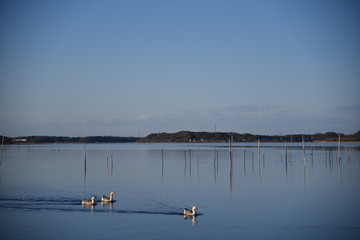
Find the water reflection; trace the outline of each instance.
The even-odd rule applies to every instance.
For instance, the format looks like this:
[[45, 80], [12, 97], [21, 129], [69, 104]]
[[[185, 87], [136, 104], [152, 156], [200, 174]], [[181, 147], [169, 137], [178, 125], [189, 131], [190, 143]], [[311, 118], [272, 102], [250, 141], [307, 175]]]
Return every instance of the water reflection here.
[[246, 149], [242, 150], [244, 151], [243, 162], [243, 166], [244, 176], [246, 176]]
[[107, 146], [106, 164], [108, 177], [110, 177], [112, 183], [113, 169], [113, 156], [110, 152], [109, 154], [109, 146]]
[[192, 158], [191, 149], [189, 149], [189, 171], [190, 181], [191, 179], [191, 172], [192, 162]]
[[193, 226], [197, 226], [197, 221], [196, 216], [192, 216], [184, 215], [184, 220], [189, 220], [190, 218]]
[[338, 157], [337, 164], [338, 174], [338, 178], [340, 190], [342, 190], [342, 182], [341, 167], [341, 162], [340, 157]]
[[252, 173], [254, 173], [254, 152], [252, 152]]
[[102, 209], [110, 212], [109, 213], [111, 216], [113, 213], [113, 202], [103, 202], [101, 203], [102, 205]]
[[[334, 146], [329, 147], [313, 146], [306, 146], [304, 142], [298, 145], [285, 142], [281, 147], [274, 147], [262, 146], [258, 141], [256, 148], [257, 153], [250, 148], [241, 147], [241, 151], [242, 157], [238, 160], [234, 154], [236, 153], [234, 145], [229, 144], [227, 161], [221, 161], [220, 166], [226, 166], [226, 168], [219, 169], [219, 154], [224, 155], [226, 148], [220, 148], [216, 145], [213, 150], [212, 168], [215, 186], [220, 181], [224, 181], [224, 170], [227, 171], [229, 191], [231, 193], [236, 189], [234, 185], [235, 179], [240, 177], [244, 178], [248, 177], [250, 179], [255, 176], [260, 187], [266, 182], [270, 182], [272, 173], [276, 175], [277, 163], [281, 163], [284, 178], [284, 182], [288, 183], [289, 177], [293, 185], [298, 178], [305, 189], [309, 183], [309, 179], [314, 179], [314, 174], [318, 174], [322, 166], [330, 171], [334, 171], [336, 166], [337, 181], [341, 190], [343, 186], [343, 176], [344, 172], [343, 165], [343, 158], [339, 158], [334, 154], [337, 148]], [[197, 149], [196, 171], [199, 179], [204, 171], [200, 171], [204, 165], [199, 165], [199, 155], [205, 149]], [[346, 151], [347, 164], [349, 169], [348, 173], [350, 174], [351, 168], [351, 154], [349, 146]], [[251, 161], [252, 174], [248, 175], [248, 160]], [[254, 151], [258, 155], [258, 162], [254, 161]], [[191, 167], [186, 164], [187, 174], [191, 172]], [[320, 157], [325, 151], [325, 161]], [[281, 158], [280, 160], [276, 160], [275, 154]], [[281, 150], [279, 156], [275, 153]], [[345, 150], [339, 153], [345, 155]], [[184, 154], [184, 158], [191, 155]], [[249, 149], [251, 153], [251, 159], [249, 156]], [[191, 154], [191, 149], [188, 153]], [[206, 173], [206, 168], [203, 169]], [[319, 164], [323, 162], [325, 164]], [[239, 163], [241, 165], [235, 165]]]
[[217, 183], [217, 178], [219, 167], [219, 156], [218, 151], [215, 146], [214, 158], [213, 165], [214, 172], [214, 176], [215, 184]]
[[82, 205], [82, 209], [86, 210], [90, 210], [91, 214], [93, 215], [95, 211], [95, 205]]
[[107, 151], [106, 160], [106, 164], [108, 176], [109, 176], [109, 146], [107, 146]]
[[305, 188], [306, 186], [306, 173], [305, 162], [303, 159], [303, 184]]
[[[166, 145], [162, 145], [156, 149], [157, 157], [161, 157], [161, 166], [155, 164], [156, 172], [161, 171], [161, 181], [164, 181], [164, 175], [170, 173], [168, 181], [172, 181], [174, 173], [180, 169], [180, 177], [182, 166], [185, 179], [191, 179], [195, 172], [199, 184], [208, 184], [207, 178], [210, 172], [210, 181], [218, 185], [224, 181], [231, 193], [237, 189], [238, 178], [246, 178], [260, 185], [264, 185], [280, 172], [284, 182], [296, 183], [297, 180], [305, 187], [310, 186], [311, 181], [315, 181], [314, 177], [318, 178], [319, 171], [329, 171], [337, 182], [340, 189], [344, 188], [344, 184], [352, 178], [354, 162], [358, 163], [359, 152], [357, 148], [348, 144], [343, 146], [336, 144], [322, 146], [305, 142], [296, 144], [285, 142], [274, 147], [267, 143], [261, 144], [259, 141], [251, 146], [236, 144], [195, 145], [195, 147], [186, 146], [175, 150]], [[121, 170], [114, 168], [113, 150], [120, 155], [124, 154], [124, 149], [108, 148], [100, 153], [92, 150], [93, 146], [89, 145], [83, 145], [83, 150], [79, 149], [77, 158], [82, 160], [80, 165], [82, 169], [76, 168], [80, 179], [76, 181], [85, 189], [91, 185], [93, 188], [95, 179], [101, 178], [99, 171], [92, 169], [99, 168], [96, 161], [91, 161], [89, 166], [89, 159], [96, 159], [95, 154], [106, 156], [106, 166], [102, 160], [101, 167], [107, 169], [108, 175], [112, 180], [118, 171], [126, 171], [126, 164]], [[45, 154], [40, 147], [31, 146], [34, 151], [26, 152], [28, 146], [23, 147], [15, 146], [13, 153], [37, 156], [45, 155], [59, 156], [59, 161], [55, 164], [60, 164], [64, 156], [70, 156], [74, 154], [72, 149], [64, 151], [53, 151], [54, 145], [47, 149], [50, 153]], [[4, 183], [9, 178], [5, 169], [11, 161], [3, 161], [1, 179]], [[171, 156], [171, 161], [167, 161], [165, 166], [165, 152]], [[9, 154], [8, 148], [4, 148], [4, 158]], [[48, 167], [49, 162], [43, 162], [44, 168]], [[258, 155], [258, 162], [254, 158], [254, 154]], [[123, 178], [118, 174], [117, 178]], [[144, 178], [137, 180], [141, 182]], [[124, 178], [128, 175], [124, 174]]]
[[161, 172], [162, 180], [163, 182], [164, 170], [164, 150], [162, 147], [161, 152]]
[[186, 151], [185, 149], [184, 151], [184, 178], [186, 178], [187, 166]]
[[113, 173], [113, 164], [114, 166], [113, 162], [114, 164], [113, 160], [113, 156], [111, 153], [111, 162], [110, 175], [112, 181]]
[[83, 186], [85, 191], [86, 183], [86, 178], [87, 166], [87, 162], [86, 149], [86, 145], [84, 145], [84, 181]]
[[200, 183], [200, 179], [199, 164], [199, 149], [197, 149], [197, 156], [196, 165], [197, 175], [198, 183]]
[[230, 172], [229, 174], [230, 178], [229, 181], [230, 189], [230, 193], [232, 192], [233, 188], [234, 179], [233, 174], [233, 154], [232, 149], [230, 149], [229, 160], [230, 161], [229, 166], [230, 166], [229, 168]]
[[2, 137], [2, 141], [0, 151], [0, 167], [2, 162], [3, 156], [3, 151], [4, 141], [4, 137], [5, 137], [3, 133]]

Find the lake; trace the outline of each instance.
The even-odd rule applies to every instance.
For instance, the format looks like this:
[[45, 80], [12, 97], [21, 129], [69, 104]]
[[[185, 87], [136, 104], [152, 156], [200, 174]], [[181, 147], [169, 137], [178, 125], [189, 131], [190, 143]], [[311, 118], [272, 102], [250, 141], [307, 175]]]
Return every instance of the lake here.
[[[299, 143], [262, 143], [258, 149], [258, 143], [234, 143], [230, 150], [228, 143], [132, 144], [71, 144], [4, 146], [0, 168], [0, 239], [186, 239], [360, 239], [360, 143], [342, 143], [339, 152], [337, 143], [305, 143], [305, 148]], [[185, 218], [182, 214], [183, 208], [197, 206], [199, 214], [196, 218]], [[111, 191], [116, 192], [114, 204], [102, 204], [100, 200], [103, 194], [108, 196]], [[96, 207], [82, 207], [81, 200], [96, 196]]]

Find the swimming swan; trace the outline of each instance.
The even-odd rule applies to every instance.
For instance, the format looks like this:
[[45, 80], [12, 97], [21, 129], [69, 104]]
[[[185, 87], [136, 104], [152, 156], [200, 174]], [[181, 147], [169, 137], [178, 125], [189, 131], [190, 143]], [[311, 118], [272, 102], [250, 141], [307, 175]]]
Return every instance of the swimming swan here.
[[199, 209], [195, 206], [193, 206], [191, 210], [186, 208], [184, 208], [183, 214], [186, 216], [195, 216], [197, 215], [196, 210]]
[[110, 197], [108, 197], [104, 195], [103, 195], [101, 200], [102, 202], [106, 202], [109, 203], [114, 202], [113, 197], [114, 194], [115, 196], [115, 192], [110, 192]]
[[92, 199], [90, 200], [86, 200], [82, 199], [82, 205], [95, 205], [95, 201], [93, 201], [97, 198], [94, 196], [90, 198]]

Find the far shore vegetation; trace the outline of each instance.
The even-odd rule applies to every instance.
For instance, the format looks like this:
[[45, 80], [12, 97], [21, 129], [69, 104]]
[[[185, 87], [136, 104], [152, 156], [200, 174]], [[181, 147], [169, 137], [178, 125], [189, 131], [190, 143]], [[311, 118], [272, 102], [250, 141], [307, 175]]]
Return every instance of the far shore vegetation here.
[[88, 143], [172, 143], [195, 142], [227, 142], [231, 138], [235, 142], [255, 142], [259, 140], [262, 142], [301, 142], [303, 138], [307, 142], [337, 142], [340, 134], [341, 142], [360, 142], [360, 131], [354, 134], [347, 135], [342, 133], [329, 132], [325, 133], [307, 134], [277, 135], [254, 135], [249, 133], [223, 132], [203, 132], [181, 131], [176, 133], [152, 133], [145, 137], [129, 137], [107, 136], [70, 137], [56, 136], [32, 136], [10, 137], [3, 136], [2, 139], [3, 144], [52, 144], [77, 143], [81, 144]]

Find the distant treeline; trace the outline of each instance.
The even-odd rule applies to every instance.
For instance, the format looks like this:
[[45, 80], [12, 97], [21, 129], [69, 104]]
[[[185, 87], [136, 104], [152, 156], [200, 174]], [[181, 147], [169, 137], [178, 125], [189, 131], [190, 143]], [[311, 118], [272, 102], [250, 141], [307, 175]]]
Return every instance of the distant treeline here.
[[[139, 142], [206, 142], [225, 142], [232, 138], [234, 142], [254, 142], [259, 140], [263, 142], [301, 142], [303, 137], [305, 142], [328, 141], [338, 141], [339, 133], [331, 132], [326, 133], [306, 134], [280, 135], [255, 135], [247, 133], [243, 134], [238, 133], [234, 132], [200, 132], [183, 131], [175, 133], [153, 133], [142, 139], [139, 139]], [[348, 135], [340, 134], [341, 141], [360, 141], [360, 130], [356, 134]]]
[[141, 138], [135, 137], [126, 137], [104, 136], [100, 136], [78, 137], [68, 137], [46, 136], [25, 136], [23, 137], [19, 137], [13, 138], [5, 137], [4, 140], [4, 144], [40, 144], [63, 143], [119, 143], [132, 142], [136, 142]]
[[[63, 143], [125, 143], [138, 142], [143, 143], [170, 142], [226, 142], [232, 138], [234, 142], [255, 142], [259, 140], [263, 142], [301, 142], [303, 137], [305, 142], [331, 142], [338, 141], [339, 133], [332, 132], [311, 134], [276, 135], [255, 135], [247, 133], [242, 134], [234, 132], [201, 132], [181, 131], [176, 133], [153, 133], [143, 138], [137, 137], [127, 137], [105, 136], [72, 137], [42, 136], [28, 136], [12, 138], [10, 137], [4, 137], [4, 144], [40, 144]], [[347, 135], [340, 133], [341, 142], [348, 142], [352, 141], [356, 142], [360, 142], [360, 131], [356, 132], [358, 133]]]

